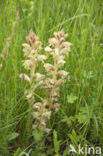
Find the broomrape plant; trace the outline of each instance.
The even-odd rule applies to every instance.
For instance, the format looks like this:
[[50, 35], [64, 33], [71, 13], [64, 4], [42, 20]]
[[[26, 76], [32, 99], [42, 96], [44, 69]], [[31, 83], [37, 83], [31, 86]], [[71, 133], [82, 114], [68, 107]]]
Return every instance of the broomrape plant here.
[[[66, 82], [66, 78], [68, 74], [69, 73], [61, 69], [61, 67], [63, 67], [65, 63], [65, 55], [68, 55], [68, 52], [70, 52], [70, 48], [71, 44], [70, 42], [65, 42], [65, 38], [66, 39], [68, 35], [63, 33], [65, 32], [63, 31], [55, 32], [54, 34], [54, 38], [49, 39], [49, 46], [45, 47], [44, 51], [46, 52], [46, 55], [42, 55], [38, 53], [42, 50], [42, 44], [39, 39], [32, 30], [31, 30], [26, 38], [26, 39], [28, 43], [29, 44], [25, 43], [22, 44], [24, 53], [24, 55], [27, 59], [23, 61], [23, 67], [29, 71], [29, 75], [28, 75], [24, 73], [19, 74], [19, 78], [24, 78], [30, 85], [29, 93], [27, 94], [26, 98], [29, 104], [31, 109], [31, 113], [33, 120], [33, 124], [32, 128], [34, 129], [37, 128], [41, 129], [45, 132], [48, 133], [50, 130], [47, 126], [48, 121], [50, 118], [52, 111], [55, 110], [57, 111], [59, 109], [60, 105], [58, 101], [60, 94], [60, 86], [64, 83]], [[35, 93], [37, 88], [43, 88], [47, 91], [47, 96], [45, 97], [40, 97], [41, 101], [37, 102], [36, 102], [34, 94]], [[36, 71], [40, 61], [41, 61], [46, 71], [46, 74], [44, 75]], [[51, 56], [53, 60], [53, 64], [45, 62], [49, 56]]]
[[51, 55], [53, 59], [54, 64], [45, 63], [44, 65], [45, 69], [47, 72], [47, 78], [45, 80], [45, 86], [48, 90], [49, 96], [48, 94], [49, 98], [49, 108], [50, 110], [54, 109], [58, 110], [59, 106], [60, 106], [57, 102], [60, 95], [60, 86], [66, 81], [65, 77], [66, 78], [68, 74], [69, 73], [63, 70], [61, 70], [61, 67], [63, 67], [65, 63], [64, 57], [65, 59], [65, 54], [67, 55], [70, 50], [71, 43], [69, 42], [64, 42], [64, 41], [67, 37], [69, 35], [65, 34], [64, 35], [64, 31], [58, 31], [60, 32], [55, 32], [54, 34], [54, 38], [49, 39], [49, 47], [48, 45], [45, 49], [46, 52], [48, 52], [48, 55]]

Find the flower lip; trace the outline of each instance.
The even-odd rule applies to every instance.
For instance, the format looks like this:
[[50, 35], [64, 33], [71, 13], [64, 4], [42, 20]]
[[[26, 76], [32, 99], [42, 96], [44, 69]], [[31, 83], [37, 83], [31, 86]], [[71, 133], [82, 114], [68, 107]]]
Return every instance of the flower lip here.
[[62, 39], [63, 40], [68, 37], [68, 34], [64, 34], [64, 31], [62, 30], [58, 32], [54, 32], [54, 35], [56, 39], [61, 40]]
[[52, 50], [49, 46], [45, 47], [44, 51], [45, 50], [47, 52], [51, 52]]

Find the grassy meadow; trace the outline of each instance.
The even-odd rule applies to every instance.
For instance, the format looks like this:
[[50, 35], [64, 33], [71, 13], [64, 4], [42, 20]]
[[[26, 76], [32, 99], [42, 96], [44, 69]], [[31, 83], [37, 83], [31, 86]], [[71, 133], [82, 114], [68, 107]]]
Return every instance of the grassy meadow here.
[[[99, 147], [103, 148], [103, 1], [101, 0], [0, 0], [0, 64], [2, 64], [0, 71], [0, 156], [19, 156], [23, 155], [30, 156], [72, 156], [85, 155], [87, 154], [69, 153], [70, 147], [70, 143], [78, 152], [78, 147], [79, 143], [82, 147], [89, 146], [94, 148]], [[69, 72], [69, 76], [64, 84], [60, 88], [60, 94], [59, 101], [60, 107], [57, 112], [53, 111], [52, 112], [48, 125], [51, 130], [47, 135], [41, 130], [32, 130], [31, 126], [32, 124], [30, 109], [29, 105], [24, 93], [29, 87], [27, 82], [19, 78], [18, 75], [23, 72], [28, 74], [28, 71], [25, 70], [21, 62], [25, 59], [22, 44], [27, 42], [26, 37], [31, 29], [37, 34], [43, 44], [43, 48], [48, 45], [48, 39], [53, 37], [54, 32], [57, 32], [63, 29], [68, 36], [66, 40], [72, 43], [70, 54], [65, 59], [66, 62], [63, 68], [65, 71]], [[39, 97], [43, 97], [44, 93], [42, 89], [38, 89], [34, 96], [38, 102]], [[40, 63], [37, 70], [41, 73], [44, 69]], [[46, 53], [42, 49], [42, 54]], [[49, 62], [52, 62], [51, 58], [49, 58]], [[91, 149], [91, 156], [93, 155]]]

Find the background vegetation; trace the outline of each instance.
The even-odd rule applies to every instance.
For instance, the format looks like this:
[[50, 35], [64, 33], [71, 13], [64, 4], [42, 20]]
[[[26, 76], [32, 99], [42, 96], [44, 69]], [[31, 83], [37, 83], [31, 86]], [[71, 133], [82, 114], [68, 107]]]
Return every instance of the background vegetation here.
[[[0, 72], [0, 154], [3, 156], [18, 156], [22, 152], [30, 152], [32, 156], [63, 155], [68, 155], [70, 142], [76, 149], [79, 142], [82, 146], [86, 144], [89, 146], [99, 146], [103, 149], [103, 76], [103, 6], [103, 0], [33, 0], [0, 0], [0, 54], [2, 54], [7, 41], [5, 39], [11, 35], [17, 11], [19, 11], [19, 19], [16, 24], [15, 30], [15, 34], [9, 42], [9, 48], [6, 48], [7, 52], [6, 60], [0, 59], [0, 63], [4, 64]], [[43, 136], [42, 132], [35, 131], [32, 135], [31, 130], [31, 125], [29, 107], [24, 95], [24, 90], [28, 87], [25, 81], [20, 80], [18, 77], [19, 73], [23, 72], [22, 61], [24, 58], [21, 45], [27, 40], [25, 38], [31, 28], [39, 36], [41, 41], [46, 45], [49, 38], [53, 36], [53, 32], [63, 29], [69, 36], [67, 40], [72, 43], [72, 48], [70, 53], [66, 60], [65, 70], [69, 72], [70, 78], [65, 85], [62, 86], [61, 91], [60, 103], [61, 105], [60, 109], [57, 113], [53, 113], [49, 124], [52, 129], [49, 135]], [[41, 66], [39, 70], [43, 70]]]

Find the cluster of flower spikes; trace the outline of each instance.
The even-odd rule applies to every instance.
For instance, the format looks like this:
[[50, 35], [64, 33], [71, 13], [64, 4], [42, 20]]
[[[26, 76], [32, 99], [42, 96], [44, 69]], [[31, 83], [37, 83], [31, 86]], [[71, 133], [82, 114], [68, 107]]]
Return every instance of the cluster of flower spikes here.
[[[32, 30], [31, 30], [26, 38], [28, 44], [26, 43], [22, 44], [23, 48], [24, 54], [27, 59], [23, 61], [23, 65], [25, 68], [25, 69], [29, 70], [30, 75], [29, 76], [26, 74], [22, 73], [18, 76], [21, 78], [23, 78], [30, 83], [30, 88], [29, 92], [26, 97], [31, 107], [33, 120], [34, 120], [33, 129], [38, 128], [44, 129], [42, 130], [47, 133], [51, 130], [47, 127], [48, 120], [50, 119], [50, 118], [52, 110], [58, 110], [60, 105], [58, 103], [58, 99], [60, 95], [60, 86], [67, 80], [65, 79], [69, 73], [61, 69], [61, 67], [65, 64], [64, 57], [65, 59], [65, 54], [67, 55], [70, 50], [71, 43], [70, 42], [66, 42], [64, 41], [67, 36], [69, 35], [65, 34], [64, 35], [64, 31], [55, 32], [54, 35], [56, 37], [49, 39], [49, 46], [46, 47], [45, 50], [47, 52], [47, 56], [43, 55], [40, 55], [39, 52], [42, 48], [42, 44], [39, 39]], [[36, 102], [35, 100], [34, 93], [37, 87], [42, 87], [46, 89], [48, 92], [48, 94], [46, 98], [40, 98], [41, 100], [40, 102]], [[39, 61], [41, 61], [42, 62], [44, 67], [47, 72], [47, 74], [45, 75], [38, 73], [36, 73], [36, 68], [38, 65]], [[45, 63], [45, 59], [46, 61], [48, 55], [51, 55], [53, 59], [54, 63], [55, 64]]]
[[64, 82], [65, 84], [66, 79], [68, 75], [68, 72], [64, 71], [66, 70], [62, 70], [60, 69], [64, 66], [65, 62], [65, 55], [68, 55], [69, 51], [70, 53], [70, 49], [71, 43], [70, 42], [66, 42], [65, 40], [68, 36], [66, 33], [65, 35], [63, 29], [62, 31], [56, 32], [54, 32], [54, 38], [49, 39], [49, 47], [48, 45], [45, 49], [46, 52], [48, 52], [48, 55], [51, 55], [53, 59], [54, 64], [45, 63], [44, 66], [47, 72], [47, 76], [48, 75], [46, 79], [45, 80], [45, 84], [46, 88], [50, 91], [48, 91], [49, 95], [49, 109], [52, 110], [54, 110], [52, 109], [58, 110], [60, 105], [58, 102], [58, 99], [60, 95], [60, 87]]

